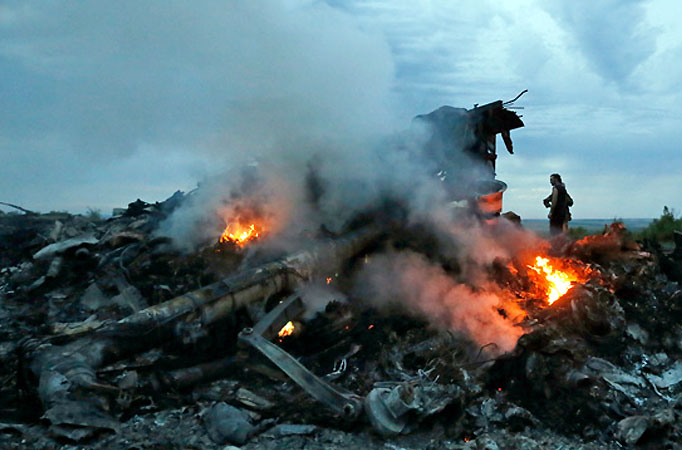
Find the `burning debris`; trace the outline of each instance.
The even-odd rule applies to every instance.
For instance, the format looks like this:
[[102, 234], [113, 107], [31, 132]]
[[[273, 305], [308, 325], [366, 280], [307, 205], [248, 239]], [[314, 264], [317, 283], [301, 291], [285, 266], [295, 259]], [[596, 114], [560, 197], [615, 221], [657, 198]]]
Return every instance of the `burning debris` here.
[[598, 278], [598, 273], [594, 271], [588, 266], [574, 259], [566, 258], [555, 258], [548, 256], [536, 256], [532, 264], [526, 266], [528, 270], [527, 274], [533, 285], [532, 290], [545, 292], [544, 297], [548, 305], [551, 305], [567, 293], [574, 286], [578, 283], [583, 284], [591, 280]]
[[[343, 422], [339, 445], [350, 445], [358, 432], [366, 436], [369, 448], [383, 446], [382, 439], [404, 446], [421, 446], [410, 439], [426, 434], [456, 448], [517, 442], [534, 449], [558, 441], [567, 448], [590, 448], [582, 440], [597, 440], [603, 447], [613, 440], [656, 448], [679, 439], [679, 393], [682, 386], [682, 373], [676, 361], [681, 350], [679, 287], [661, 274], [654, 257], [638, 249], [616, 230], [574, 244], [542, 249], [535, 257], [518, 254], [504, 264], [496, 260], [488, 267], [487, 278], [473, 287], [460, 270], [437, 271], [428, 256], [401, 260], [388, 255], [396, 272], [384, 273], [396, 286], [383, 295], [409, 295], [408, 283], [429, 297], [418, 297], [424, 309], [438, 306], [439, 322], [423, 310], [415, 315], [399, 303], [388, 310], [372, 308], [363, 291], [349, 291], [351, 299], [336, 290], [351, 283], [370, 283], [363, 274], [385, 265], [381, 250], [370, 250], [366, 245], [397, 248], [411, 231], [359, 229], [325, 246], [242, 271], [221, 281], [216, 261], [244, 257], [210, 252], [194, 259], [154, 241], [150, 222], [162, 220], [165, 204], [144, 206], [144, 212], [94, 223], [78, 216], [2, 216], [4, 253], [2, 282], [3, 328], [3, 434], [12, 442], [48, 447], [56, 440], [118, 446], [121, 439], [141, 439], [151, 425], [157, 433], [174, 433], [161, 424], [203, 416], [207, 434], [189, 430], [196, 448], [215, 442], [267, 447], [287, 442], [330, 439], [326, 428]], [[491, 335], [476, 340], [476, 326], [491, 329], [481, 307], [508, 324], [512, 346]], [[295, 292], [318, 279], [315, 296], [328, 289], [329, 300], [315, 315]], [[51, 437], [19, 403], [38, 400]], [[138, 306], [114, 299], [131, 289], [153, 306]], [[10, 244], [17, 232], [34, 234], [24, 245]], [[64, 235], [51, 244], [40, 238], [59, 228]], [[304, 393], [280, 386], [286, 378], [300, 385]], [[91, 273], [92, 278], [71, 278], [74, 268]], [[490, 296], [477, 311], [461, 302], [479, 302]], [[199, 275], [203, 285], [195, 284], [182, 273]], [[334, 270], [336, 289], [325, 283]], [[473, 321], [469, 329], [460, 322], [468, 314]], [[92, 233], [89, 239], [74, 239], [80, 233]], [[292, 423], [273, 426], [278, 417]], [[323, 414], [314, 399], [328, 407]], [[52, 269], [57, 259], [62, 269]]]
[[237, 225], [228, 224], [219, 239], [219, 243], [233, 243], [237, 245], [242, 246], [249, 242], [257, 239], [263, 231], [261, 227], [256, 228], [255, 224], [244, 227]]
[[289, 321], [282, 327], [278, 333], [278, 336], [281, 337], [291, 336], [293, 334], [295, 327], [292, 321]]
[[[466, 187], [453, 181], [454, 164], [428, 176], [438, 187], [446, 185], [445, 215], [418, 216], [405, 198], [390, 198], [350, 217], [341, 228], [304, 228], [298, 236], [287, 235], [279, 200], [252, 172], [246, 179], [250, 188], [230, 191], [230, 201], [206, 212], [197, 198], [203, 193], [177, 194], [161, 204], [134, 203], [107, 220], [60, 214], [0, 214], [0, 433], [9, 447], [51, 448], [62, 443], [118, 448], [154, 446], [204, 448], [228, 444], [252, 448], [312, 447], [349, 448], [613, 448], [623, 445], [673, 449], [682, 438], [680, 424], [682, 381], [682, 291], [672, 277], [682, 262], [682, 248], [670, 253], [631, 242], [620, 224], [577, 242], [562, 238], [547, 242], [499, 215], [504, 186], [494, 179], [494, 135], [500, 134], [511, 153], [510, 129], [518, 128], [520, 119], [497, 102], [470, 110], [434, 112], [428, 123], [456, 124], [462, 149], [481, 165]], [[201, 211], [196, 221], [206, 235], [188, 248], [162, 234], [190, 211]], [[436, 132], [428, 141], [426, 153], [443, 155], [440, 138]], [[321, 201], [310, 200], [306, 214], [323, 214]]]
[[576, 277], [560, 270], [555, 269], [549, 262], [549, 259], [537, 255], [535, 264], [527, 266], [547, 281], [547, 300], [550, 305], [567, 293], [577, 279]]

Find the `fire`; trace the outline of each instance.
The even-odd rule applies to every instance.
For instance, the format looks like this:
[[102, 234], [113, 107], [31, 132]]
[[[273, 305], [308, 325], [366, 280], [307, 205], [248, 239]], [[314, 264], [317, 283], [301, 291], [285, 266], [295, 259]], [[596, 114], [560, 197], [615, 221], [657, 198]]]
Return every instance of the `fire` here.
[[289, 321], [282, 327], [278, 333], [279, 338], [280, 337], [284, 337], [289, 336], [293, 334], [295, 328], [293, 322]]
[[248, 226], [243, 226], [240, 224], [228, 224], [219, 239], [219, 243], [233, 242], [240, 246], [249, 241], [257, 239], [262, 231], [256, 224], [251, 224]]
[[578, 277], [575, 273], [564, 272], [554, 268], [547, 257], [536, 256], [534, 265], [528, 265], [527, 267], [542, 276], [543, 275], [547, 283], [546, 290], [547, 300], [550, 305], [560, 298], [572, 287], [574, 282], [579, 281]]

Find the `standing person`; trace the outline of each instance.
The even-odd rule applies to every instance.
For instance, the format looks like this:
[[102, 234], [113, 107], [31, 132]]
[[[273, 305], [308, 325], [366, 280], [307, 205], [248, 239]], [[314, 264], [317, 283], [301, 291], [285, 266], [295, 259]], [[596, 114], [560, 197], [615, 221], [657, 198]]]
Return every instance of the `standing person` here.
[[554, 236], [566, 231], [568, 227], [568, 222], [571, 218], [569, 207], [573, 205], [573, 201], [566, 189], [559, 174], [555, 173], [550, 176], [550, 183], [552, 186], [552, 192], [548, 197], [543, 200], [543, 204], [550, 209], [548, 216], [550, 223], [550, 234]]

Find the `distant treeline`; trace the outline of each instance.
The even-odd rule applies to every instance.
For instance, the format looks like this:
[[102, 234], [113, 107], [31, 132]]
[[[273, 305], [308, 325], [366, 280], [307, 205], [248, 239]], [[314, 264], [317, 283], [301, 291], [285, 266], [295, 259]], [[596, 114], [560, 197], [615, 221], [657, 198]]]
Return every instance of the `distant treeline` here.
[[[612, 222], [623, 221], [626, 226], [635, 240], [642, 240], [647, 239], [656, 240], [660, 242], [668, 242], [673, 240], [673, 234], [676, 230], [682, 232], [682, 217], [675, 217], [675, 211], [664, 205], [663, 213], [659, 218], [651, 220], [646, 226], [638, 227], [640, 219], [613, 219]], [[569, 226], [569, 235], [574, 238], [578, 239], [590, 234], [597, 234], [602, 230], [597, 230], [592, 226], [583, 226], [585, 221], [577, 221], [571, 223], [578, 226]]]
[[634, 234], [637, 239], [654, 239], [661, 242], [672, 241], [674, 232], [678, 231], [682, 232], [682, 217], [677, 217], [676, 219], [674, 210], [664, 206], [663, 212], [660, 218], [654, 219], [649, 226]]

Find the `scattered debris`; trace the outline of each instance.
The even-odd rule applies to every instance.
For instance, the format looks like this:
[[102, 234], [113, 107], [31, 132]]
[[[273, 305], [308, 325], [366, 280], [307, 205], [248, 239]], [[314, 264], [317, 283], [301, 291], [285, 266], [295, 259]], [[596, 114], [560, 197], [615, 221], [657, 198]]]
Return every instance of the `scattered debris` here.
[[98, 243], [98, 239], [91, 235], [85, 235], [83, 236], [69, 239], [52, 244], [49, 245], [41, 249], [41, 250], [34, 254], [33, 258], [37, 260], [44, 260], [63, 253], [69, 250], [76, 249], [86, 245], [94, 245]]
[[215, 443], [220, 444], [233, 443], [231, 444], [242, 445], [247, 442], [248, 438], [255, 432], [256, 428], [252, 425], [248, 414], [230, 405], [220, 402], [209, 409], [204, 418], [208, 434]]
[[[353, 275], [385, 247], [416, 246], [407, 226], [375, 220], [358, 224], [315, 245], [272, 257], [259, 252], [257, 239], [241, 245], [216, 240], [190, 255], [176, 250], [154, 230], [184, 196], [177, 193], [164, 203], [150, 204], [138, 200], [110, 219], [91, 219], [65, 214], [0, 216], [0, 436], [9, 448], [51, 448], [62, 445], [126, 448], [165, 447], [204, 448], [227, 444], [247, 448], [309, 448], [588, 449], [636, 446], [643, 448], [675, 448], [682, 439], [682, 288], [668, 275], [682, 260], [675, 253], [631, 242], [623, 228], [616, 224], [602, 234], [574, 242], [556, 240], [541, 250], [553, 267], [551, 275], [532, 268], [538, 255], [518, 253], [512, 259], [490, 263], [486, 282], [514, 300], [515, 307], [494, 311], [501, 316], [513, 317], [521, 335], [512, 351], [500, 353], [493, 345], [475, 345], [467, 335], [430, 324], [401, 310], [379, 311], [351, 288]], [[555, 272], [572, 275], [567, 286], [550, 305], [548, 290]], [[461, 269], [452, 264], [446, 275], [456, 277]]]
[[649, 418], [642, 416], [631, 416], [618, 422], [617, 427], [616, 437], [619, 441], [628, 445], [635, 445], [647, 430], [649, 426]]

